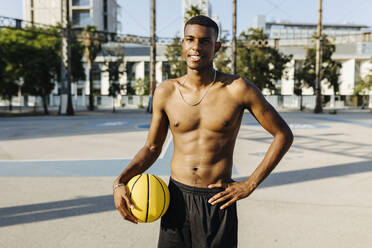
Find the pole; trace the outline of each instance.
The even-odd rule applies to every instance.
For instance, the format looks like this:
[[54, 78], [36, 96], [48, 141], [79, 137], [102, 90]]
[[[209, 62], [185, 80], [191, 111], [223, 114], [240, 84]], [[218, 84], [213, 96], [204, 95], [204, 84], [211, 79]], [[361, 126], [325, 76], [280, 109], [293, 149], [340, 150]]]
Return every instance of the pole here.
[[152, 99], [156, 86], [156, 0], [151, 0], [151, 9], [150, 13], [151, 17], [151, 25], [150, 23], [151, 28], [150, 47], [150, 86], [149, 95], [150, 93], [149, 103], [147, 111], [152, 113]]
[[63, 115], [65, 114], [70, 115], [74, 114], [72, 103], [71, 90], [71, 62], [70, 57], [71, 59], [70, 28], [70, 22], [69, 11], [70, 7], [69, 4], [69, 0], [62, 0], [62, 21], [63, 25], [62, 50], [62, 80], [60, 108], [59, 113]]
[[316, 50], [316, 66], [315, 64], [316, 80], [315, 90], [316, 96], [316, 105], [314, 111], [314, 113], [320, 113], [323, 111], [322, 108], [321, 84], [321, 74], [322, 54], [322, 0], [319, 0], [318, 19], [317, 31]]
[[237, 46], [236, 41], [237, 43], [236, 36], [236, 31], [237, 17], [236, 8], [237, 0], [233, 0], [233, 14], [232, 18], [233, 18], [232, 36], [232, 55], [233, 53], [232, 68], [233, 74], [236, 74], [237, 55]]

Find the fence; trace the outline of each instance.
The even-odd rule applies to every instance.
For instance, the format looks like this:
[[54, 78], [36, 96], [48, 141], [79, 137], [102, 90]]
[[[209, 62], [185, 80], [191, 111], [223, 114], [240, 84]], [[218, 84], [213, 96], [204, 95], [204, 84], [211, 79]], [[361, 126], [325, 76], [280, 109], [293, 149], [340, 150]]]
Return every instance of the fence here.
[[[109, 96], [94, 96], [94, 104], [100, 108], [107, 108], [112, 107], [115, 103], [115, 107], [130, 108], [136, 108], [147, 107], [150, 96], [125, 95], [119, 96], [113, 100], [113, 98]], [[301, 103], [303, 108], [311, 109], [315, 107], [315, 96], [310, 95], [302, 96], [291, 95], [269, 95], [265, 96], [269, 103], [276, 108], [295, 109], [300, 109]], [[336, 98], [335, 104], [335, 108], [367, 106], [371, 99], [367, 96], [340, 96]], [[12, 107], [42, 107], [42, 101], [41, 97], [30, 96], [12, 97]], [[79, 107], [84, 108], [89, 105], [89, 96], [72, 96], [73, 104], [75, 108]], [[60, 96], [56, 95], [52, 95], [48, 97], [48, 107], [58, 107], [60, 104]], [[330, 107], [330, 96], [323, 96], [323, 104], [325, 108]], [[9, 106], [9, 101], [0, 99], [0, 107], [5, 107]]]
[[[124, 96], [120, 96], [113, 100], [113, 98], [109, 96], [94, 96], [94, 103], [96, 106], [105, 108], [108, 107], [112, 107], [115, 103], [115, 107], [134, 108], [148, 107], [149, 96], [126, 95]], [[42, 107], [43, 103], [41, 97], [29, 96], [23, 96], [19, 97], [13, 97], [11, 106], [15, 107]], [[72, 96], [73, 107], [87, 107], [89, 104], [89, 96]], [[48, 107], [58, 107], [60, 104], [60, 96], [56, 95], [52, 95], [48, 97]], [[10, 105], [8, 100], [4, 100], [0, 98], [0, 107], [7, 107]]]

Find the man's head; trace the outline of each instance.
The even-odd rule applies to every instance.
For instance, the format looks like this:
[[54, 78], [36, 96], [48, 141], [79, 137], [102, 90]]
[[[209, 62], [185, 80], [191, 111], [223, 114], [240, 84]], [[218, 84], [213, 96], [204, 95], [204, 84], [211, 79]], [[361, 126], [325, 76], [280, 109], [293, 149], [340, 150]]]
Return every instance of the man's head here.
[[191, 18], [185, 23], [184, 28], [184, 33], [185, 31], [187, 26], [190, 25], [194, 24], [206, 27], [210, 27], [211, 28], [215, 31], [216, 39], [217, 40], [219, 32], [219, 28], [217, 24], [210, 18], [206, 16], [202, 15], [198, 15]]
[[213, 20], [208, 17], [204, 16], [195, 16], [186, 22], [184, 29], [184, 37], [182, 41], [183, 55], [188, 67], [191, 69], [201, 70], [200, 69], [213, 66], [213, 59], [215, 54], [219, 49], [221, 45], [217, 40], [218, 34], [218, 26]]

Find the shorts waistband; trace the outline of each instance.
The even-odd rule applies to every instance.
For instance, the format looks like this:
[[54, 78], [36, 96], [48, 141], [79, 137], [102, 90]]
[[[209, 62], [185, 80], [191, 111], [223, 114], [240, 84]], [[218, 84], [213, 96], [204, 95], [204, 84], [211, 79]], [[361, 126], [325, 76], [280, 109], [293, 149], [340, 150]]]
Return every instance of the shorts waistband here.
[[186, 185], [175, 180], [171, 178], [170, 177], [169, 183], [175, 185], [183, 192], [195, 194], [204, 195], [208, 195], [218, 193], [224, 190], [224, 188], [211, 188], [213, 189], [208, 188], [196, 187], [188, 185]]

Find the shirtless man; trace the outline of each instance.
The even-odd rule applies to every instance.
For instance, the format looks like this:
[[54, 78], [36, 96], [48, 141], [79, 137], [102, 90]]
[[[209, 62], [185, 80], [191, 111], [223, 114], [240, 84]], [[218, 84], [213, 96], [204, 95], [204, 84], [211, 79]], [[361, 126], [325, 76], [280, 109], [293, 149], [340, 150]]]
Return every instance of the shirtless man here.
[[[248, 197], [275, 167], [292, 144], [293, 134], [285, 122], [254, 85], [241, 77], [216, 71], [213, 67], [213, 59], [221, 44], [217, 41], [218, 27], [210, 18], [203, 16], [192, 17], [185, 25], [184, 36], [182, 42], [183, 56], [187, 64], [187, 74], [179, 78], [167, 80], [160, 84], [155, 91], [153, 101], [153, 116], [146, 143], [121, 174], [114, 182], [114, 199], [116, 207], [124, 219], [137, 223], [136, 219], [128, 209], [134, 206], [128, 196], [125, 185], [132, 177], [145, 171], [152, 165], [161, 152], [169, 127], [173, 136], [174, 151], [171, 163], [171, 176], [169, 184], [171, 198], [170, 207], [162, 219], [158, 247], [237, 247], [237, 224], [236, 201]], [[263, 159], [254, 172], [244, 181], [238, 182], [232, 181], [233, 150], [245, 108], [248, 109], [257, 120], [274, 138]]]

